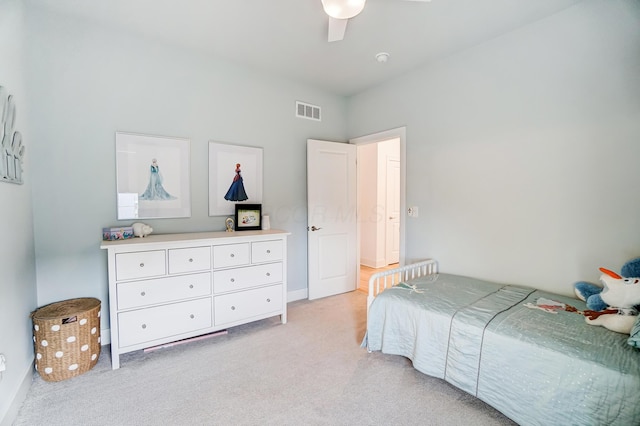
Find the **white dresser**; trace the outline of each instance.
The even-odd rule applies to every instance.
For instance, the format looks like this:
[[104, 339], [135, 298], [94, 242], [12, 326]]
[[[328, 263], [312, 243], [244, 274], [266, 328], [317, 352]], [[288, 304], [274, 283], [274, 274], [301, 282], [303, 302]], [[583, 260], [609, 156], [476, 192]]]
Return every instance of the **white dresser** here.
[[125, 353], [225, 329], [236, 325], [280, 315], [282, 324], [286, 323], [287, 293], [287, 232], [275, 230], [261, 231], [215, 232], [156, 235], [119, 241], [103, 241], [100, 247], [108, 252], [109, 298], [112, 366], [115, 370], [120, 367], [119, 355]]

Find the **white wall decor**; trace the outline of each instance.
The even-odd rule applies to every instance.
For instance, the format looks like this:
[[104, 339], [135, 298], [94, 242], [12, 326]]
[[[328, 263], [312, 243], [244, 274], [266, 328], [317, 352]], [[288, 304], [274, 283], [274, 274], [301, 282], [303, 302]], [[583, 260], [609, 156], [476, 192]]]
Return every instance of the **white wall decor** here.
[[19, 184], [23, 184], [22, 169], [25, 147], [22, 143], [22, 137], [21, 133], [15, 130], [16, 112], [15, 101], [13, 96], [9, 94], [5, 87], [0, 86], [0, 181]]
[[209, 142], [209, 216], [231, 215], [235, 214], [235, 203], [242, 203], [258, 204], [262, 203], [263, 178], [263, 152], [262, 148], [249, 147]]
[[152, 218], [174, 218], [191, 216], [190, 189], [190, 139], [144, 135], [116, 132], [117, 196], [118, 220]]

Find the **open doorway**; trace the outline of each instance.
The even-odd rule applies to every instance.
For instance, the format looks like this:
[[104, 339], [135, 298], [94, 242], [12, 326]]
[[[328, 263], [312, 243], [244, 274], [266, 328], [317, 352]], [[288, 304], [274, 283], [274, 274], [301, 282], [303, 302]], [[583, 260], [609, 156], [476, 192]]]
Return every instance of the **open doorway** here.
[[399, 266], [404, 263], [404, 222], [405, 198], [405, 128], [399, 128], [350, 140], [357, 145], [358, 193], [358, 289], [366, 291], [369, 276], [375, 272]]

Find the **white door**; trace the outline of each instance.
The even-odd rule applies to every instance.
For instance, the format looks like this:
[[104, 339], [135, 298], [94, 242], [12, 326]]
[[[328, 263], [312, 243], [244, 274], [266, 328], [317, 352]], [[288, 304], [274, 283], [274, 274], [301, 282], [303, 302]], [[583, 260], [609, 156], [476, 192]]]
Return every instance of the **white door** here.
[[357, 231], [356, 210], [357, 206], [356, 187], [357, 183], [356, 172], [356, 146], [351, 144], [312, 140], [307, 140], [308, 240], [308, 275], [309, 299], [314, 299], [355, 290], [357, 285]]
[[400, 237], [400, 163], [399, 158], [394, 158], [388, 157], [386, 165], [386, 230], [385, 234], [386, 246], [386, 264], [393, 264], [399, 262]]

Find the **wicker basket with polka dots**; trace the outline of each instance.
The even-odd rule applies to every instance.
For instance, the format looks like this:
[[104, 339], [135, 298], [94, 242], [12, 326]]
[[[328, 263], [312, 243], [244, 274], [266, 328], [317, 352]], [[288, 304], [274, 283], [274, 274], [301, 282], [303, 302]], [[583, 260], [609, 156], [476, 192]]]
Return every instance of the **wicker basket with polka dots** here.
[[101, 301], [94, 298], [77, 298], [54, 303], [39, 308], [32, 313], [35, 360], [36, 369], [44, 380], [53, 382], [68, 379], [84, 373], [94, 367], [98, 360], [101, 348], [100, 329]]

